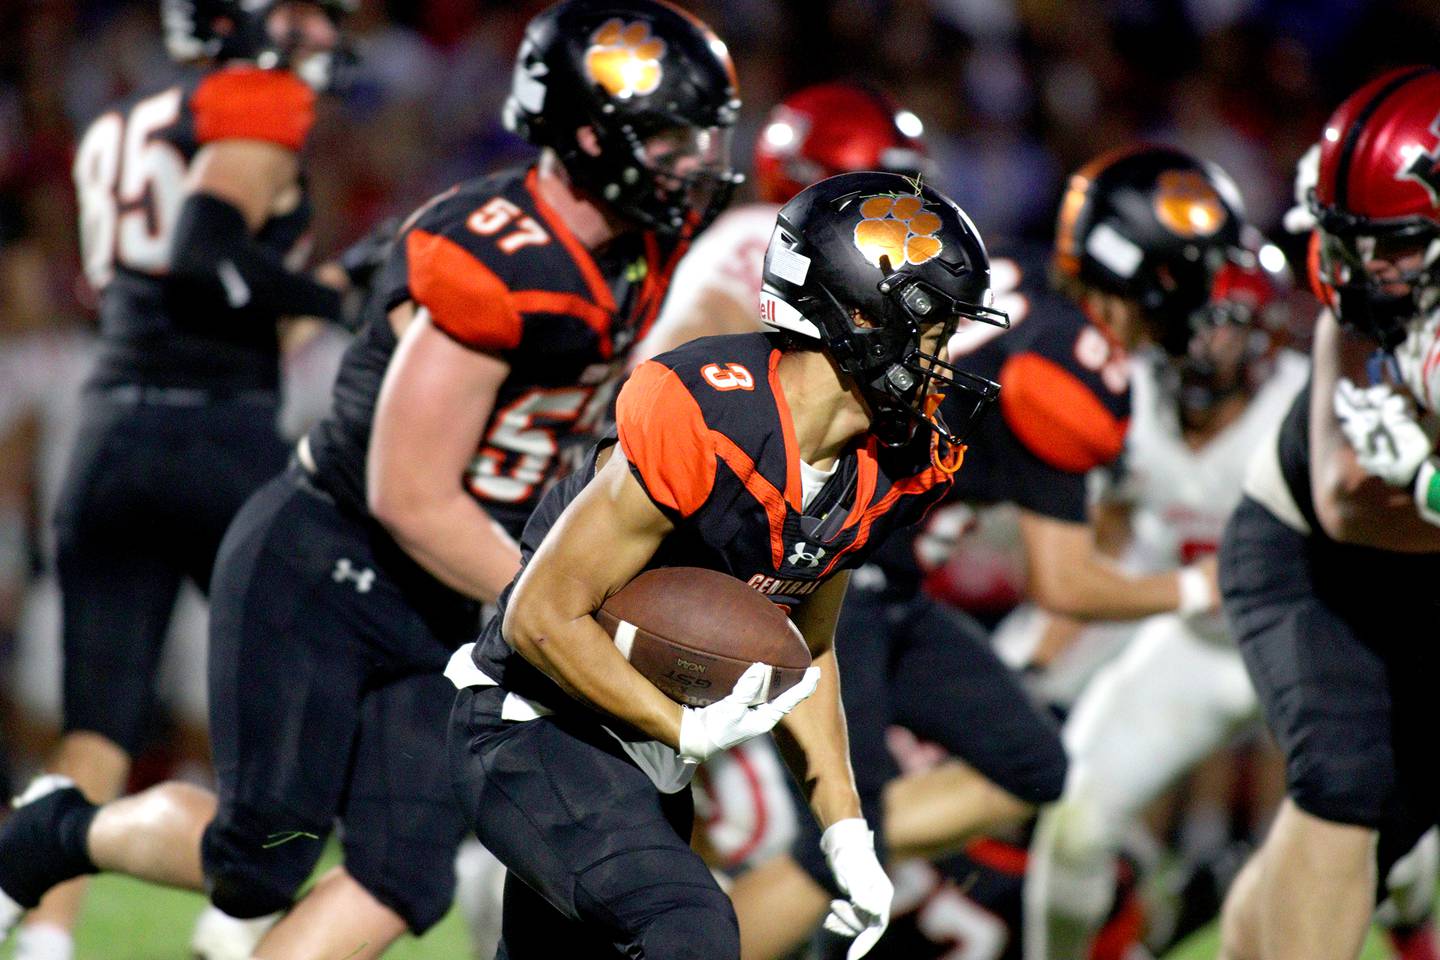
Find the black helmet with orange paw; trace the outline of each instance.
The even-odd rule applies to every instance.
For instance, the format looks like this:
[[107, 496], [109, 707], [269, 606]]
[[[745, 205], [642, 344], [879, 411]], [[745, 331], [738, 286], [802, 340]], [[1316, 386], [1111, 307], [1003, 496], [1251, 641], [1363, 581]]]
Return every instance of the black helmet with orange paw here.
[[1191, 334], [1205, 325], [1214, 277], [1240, 247], [1244, 214], [1238, 188], [1221, 168], [1170, 147], [1139, 145], [1112, 151], [1097, 158], [1070, 176], [1057, 222], [1053, 267], [1057, 277], [1133, 301], [1139, 306], [1150, 338], [1175, 357], [1185, 354]]
[[[1008, 317], [991, 307], [990, 264], [982, 238], [963, 210], [944, 194], [913, 179], [892, 173], [858, 172], [831, 177], [802, 191], [777, 213], [777, 223], [765, 257], [761, 298], [761, 321], [826, 350], [842, 373], [852, 378], [872, 410], [872, 430], [887, 446], [907, 445], [923, 425], [945, 446], [959, 446], [972, 421], [997, 394], [998, 385], [948, 365], [941, 354], [961, 319], [1008, 327]], [[935, 396], [956, 392], [973, 401], [966, 422], [948, 425], [937, 418]]]
[[325, 14], [335, 26], [339, 38], [334, 49], [304, 54], [302, 38], [275, 34], [267, 21], [283, 0], [160, 0], [160, 13], [166, 48], [172, 59], [182, 63], [203, 60], [252, 62], [265, 69], [288, 68], [314, 89], [323, 91], [335, 85], [338, 71], [354, 61], [354, 53], [340, 32], [343, 20], [357, 10], [359, 0], [305, 0]]
[[[734, 68], [725, 44], [698, 18], [661, 0], [566, 0], [542, 11], [525, 28], [504, 113], [506, 125], [531, 143], [556, 151], [573, 182], [632, 222], [670, 234], [692, 233], [718, 214], [741, 178], [730, 165], [730, 139], [740, 104]], [[587, 127], [593, 138], [579, 132]]]

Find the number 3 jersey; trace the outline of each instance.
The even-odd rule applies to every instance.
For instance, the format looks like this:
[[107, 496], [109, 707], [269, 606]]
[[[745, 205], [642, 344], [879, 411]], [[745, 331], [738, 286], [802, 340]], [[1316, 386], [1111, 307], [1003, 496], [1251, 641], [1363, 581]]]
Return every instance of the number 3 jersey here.
[[387, 314], [407, 300], [438, 329], [464, 347], [495, 355], [509, 366], [473, 459], [459, 482], [516, 538], [547, 485], [561, 472], [563, 454], [589, 445], [610, 401], [609, 392], [632, 344], [654, 319], [679, 252], [662, 246], [653, 233], [623, 235], [592, 256], [540, 196], [534, 170], [519, 169], [464, 183], [430, 200], [403, 226], [369, 300], [367, 324], [346, 353], [337, 377], [332, 414], [312, 429], [306, 439], [321, 485], [351, 511], [366, 514], [365, 461], [379, 389], [398, 340]]
[[[239, 64], [218, 69], [161, 91], [129, 98], [93, 120], [78, 144], [72, 170], [79, 202], [81, 244], [86, 276], [99, 297], [102, 352], [93, 381], [103, 387], [132, 384], [225, 391], [278, 389], [277, 316], [253, 308], [242, 287], [182, 281], [169, 275], [175, 228], [184, 199], [190, 165], [204, 145], [225, 140], [263, 141], [298, 153], [303, 147], [314, 120], [315, 93], [289, 70], [266, 70]], [[261, 227], [255, 239], [299, 269], [308, 253], [306, 235], [312, 208], [298, 187]]]
[[[931, 465], [927, 435], [904, 449], [886, 449], [867, 434], [840, 456], [830, 479], [806, 502], [792, 416], [777, 373], [782, 354], [769, 335], [756, 333], [701, 338], [638, 366], [617, 399], [616, 414], [619, 451], [654, 504], [675, 523], [647, 567], [690, 566], [716, 570], [740, 579], [785, 608], [796, 606], [835, 574], [859, 565], [892, 532], [917, 521], [950, 485], [949, 477]], [[486, 680], [553, 710], [574, 704], [551, 680], [513, 651], [499, 631], [503, 617], [495, 617], [475, 645], [472, 661]], [[522, 558], [527, 562], [558, 517], [594, 474], [590, 468], [572, 475], [548, 493], [525, 528], [521, 542]], [[509, 589], [500, 599], [502, 613]]]

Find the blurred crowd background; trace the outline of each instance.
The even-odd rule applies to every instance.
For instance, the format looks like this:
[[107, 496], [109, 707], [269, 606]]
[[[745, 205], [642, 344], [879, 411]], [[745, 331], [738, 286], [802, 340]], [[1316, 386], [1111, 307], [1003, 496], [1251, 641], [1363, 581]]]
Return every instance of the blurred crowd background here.
[[[1044, 239], [1066, 174], [1098, 151], [1141, 137], [1177, 143], [1224, 165], [1242, 186], [1254, 221], [1273, 236], [1290, 198], [1293, 163], [1317, 134], [1330, 108], [1366, 77], [1391, 64], [1432, 60], [1440, 49], [1440, 3], [1427, 0], [681, 0], [715, 27], [736, 56], [745, 105], [736, 148], [743, 166], [762, 117], [779, 98], [803, 84], [837, 78], [870, 81], [923, 119], [941, 171], [940, 186], [958, 199], [986, 234]], [[156, 0], [0, 0], [0, 267], [0, 648], [15, 629], [45, 552], [44, 478], [65, 446], [36, 439], [67, 415], [55, 395], [72, 388], [80, 376], [55, 357], [84, 355], [56, 346], [84, 341], [92, 327], [93, 299], [80, 273], [70, 161], [77, 134], [113, 99], [164, 83], [177, 69], [163, 53]], [[337, 251], [382, 216], [404, 212], [450, 183], [526, 157], [529, 149], [498, 123], [522, 26], [544, 2], [487, 3], [474, 0], [364, 0], [346, 29], [360, 54], [359, 75], [344, 95], [325, 102], [308, 167], [317, 207], [316, 249], [320, 257]], [[14, 748], [18, 735], [13, 713], [3, 727]]]

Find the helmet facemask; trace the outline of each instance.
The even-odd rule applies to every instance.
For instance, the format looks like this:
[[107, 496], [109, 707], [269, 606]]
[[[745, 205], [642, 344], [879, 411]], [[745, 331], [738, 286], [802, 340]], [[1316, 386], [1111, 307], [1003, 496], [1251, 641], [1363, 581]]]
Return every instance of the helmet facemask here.
[[607, 136], [600, 125], [592, 126], [601, 154], [580, 164], [566, 164], [580, 183], [628, 218], [664, 234], [692, 236], [711, 222], [728, 204], [733, 191], [745, 178], [731, 167], [732, 129], [728, 126], [698, 127], [678, 121], [646, 132], [631, 124], [619, 125], [617, 133]]
[[[890, 271], [878, 286], [888, 316], [873, 318], [842, 304], [827, 287], [820, 286], [825, 302], [815, 302], [806, 316], [825, 332], [839, 369], [852, 378], [872, 413], [872, 431], [885, 446], [897, 447], [909, 444], [922, 426], [931, 431], [936, 442], [958, 449], [986, 406], [998, 395], [998, 384], [954, 367], [942, 355], [962, 318], [1008, 328], [1008, 316], [988, 305], [957, 300], [905, 271]], [[939, 401], [951, 390], [972, 401], [958, 424], [948, 425], [938, 414]], [[926, 348], [927, 338], [937, 346]]]
[[1385, 349], [1394, 349], [1405, 337], [1407, 323], [1440, 305], [1440, 226], [1428, 219], [1415, 218], [1388, 223], [1352, 217], [1331, 209], [1318, 212], [1320, 224], [1319, 266], [1321, 279], [1336, 291], [1339, 320], [1378, 342]]

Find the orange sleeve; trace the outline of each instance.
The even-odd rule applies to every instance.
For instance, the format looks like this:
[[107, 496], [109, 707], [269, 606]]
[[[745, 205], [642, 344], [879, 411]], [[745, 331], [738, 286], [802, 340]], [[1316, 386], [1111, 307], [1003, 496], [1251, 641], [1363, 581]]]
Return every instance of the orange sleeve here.
[[686, 518], [696, 512], [708, 498], [714, 483], [716, 467], [714, 445], [698, 403], [671, 368], [649, 360], [635, 369], [617, 398], [616, 423], [620, 446], [631, 466], [653, 500]]
[[1321, 240], [1320, 233], [1318, 229], [1312, 231], [1307, 247], [1306, 260], [1306, 272], [1310, 290], [1322, 305], [1333, 308], [1336, 306], [1336, 297], [1334, 289], [1322, 278], [1321, 259]]
[[408, 281], [412, 299], [427, 309], [435, 326], [463, 344], [477, 350], [498, 351], [517, 347], [521, 338], [521, 318], [512, 301], [510, 292], [502, 280], [461, 246], [450, 239], [416, 228], [406, 235]]
[[1112, 461], [1122, 453], [1128, 422], [1111, 412], [1080, 379], [1057, 362], [1033, 353], [1021, 353], [1009, 358], [1000, 371], [1000, 405], [1007, 424], [1026, 448], [1052, 467], [1079, 474]]
[[315, 118], [315, 92], [288, 70], [265, 70], [244, 65], [216, 71], [206, 76], [194, 90], [191, 100], [197, 142], [203, 144], [226, 139], [250, 139], [271, 142], [298, 152], [303, 146]]

